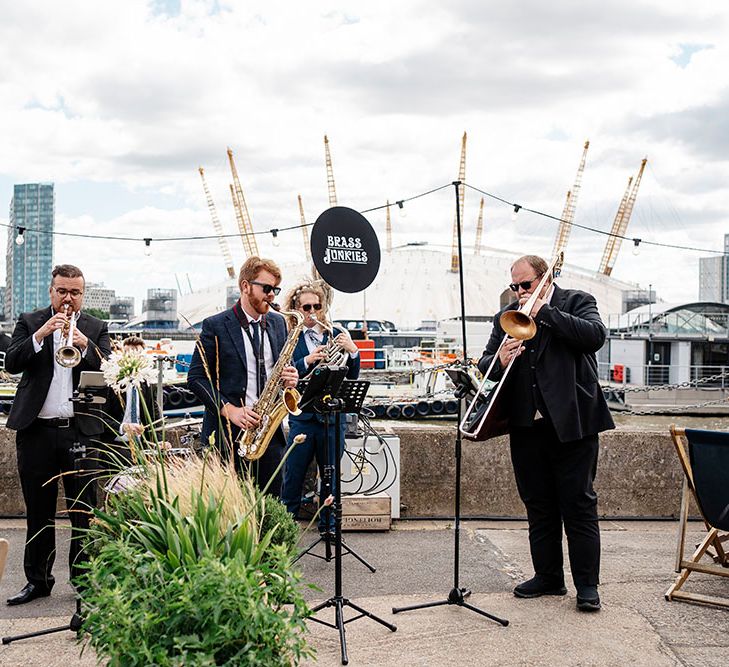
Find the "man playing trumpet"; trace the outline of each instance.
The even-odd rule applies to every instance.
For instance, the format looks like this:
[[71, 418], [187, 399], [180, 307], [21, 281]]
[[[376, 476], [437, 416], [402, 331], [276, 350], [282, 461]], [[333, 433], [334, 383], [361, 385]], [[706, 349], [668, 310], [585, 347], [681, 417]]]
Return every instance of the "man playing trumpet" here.
[[540, 290], [528, 314], [536, 322], [536, 335], [528, 340], [508, 339], [499, 347], [505, 335], [499, 320], [502, 313], [494, 317], [494, 329], [478, 366], [485, 374], [498, 350], [498, 360], [491, 373], [491, 379], [498, 380], [513, 358], [514, 365], [502, 388], [502, 402], [507, 412], [511, 454], [518, 491], [527, 511], [530, 547], [535, 576], [514, 588], [515, 597], [530, 598], [546, 595], [565, 595], [562, 548], [562, 524], [566, 533], [573, 581], [577, 590], [577, 608], [582, 611], [595, 611], [600, 609], [599, 594], [600, 540], [596, 496], [593, 487], [598, 455], [598, 433], [615, 427], [599, 385], [595, 353], [603, 346], [606, 334], [594, 297], [582, 291], [561, 289], [550, 277], [540, 282], [550, 268], [542, 258], [529, 255], [520, 258], [511, 267], [511, 289], [518, 298], [503, 311], [515, 310], [525, 304], [536, 290]]
[[[76, 576], [81, 558], [81, 529], [88, 527], [88, 509], [94, 502], [93, 493], [94, 485], [88, 477], [73, 473], [77, 465], [74, 444], [87, 444], [103, 432], [103, 420], [88, 413], [85, 407], [71, 402], [73, 391], [77, 388], [82, 370], [99, 371], [102, 358], [110, 354], [110, 342], [106, 323], [81, 312], [85, 282], [81, 269], [72, 265], [60, 265], [53, 268], [50, 289], [50, 307], [20, 315], [4, 360], [7, 372], [23, 374], [7, 421], [8, 428], [16, 430], [17, 460], [27, 517], [27, 536], [24, 558], [24, 569], [28, 583], [18, 594], [6, 600], [9, 605], [19, 605], [50, 594], [55, 581], [52, 572], [55, 556], [55, 537], [54, 524], [58, 487], [57, 478], [61, 473], [72, 527], [72, 535], [69, 559], [72, 579]], [[77, 361], [65, 362], [66, 356], [59, 353], [65, 348]]]

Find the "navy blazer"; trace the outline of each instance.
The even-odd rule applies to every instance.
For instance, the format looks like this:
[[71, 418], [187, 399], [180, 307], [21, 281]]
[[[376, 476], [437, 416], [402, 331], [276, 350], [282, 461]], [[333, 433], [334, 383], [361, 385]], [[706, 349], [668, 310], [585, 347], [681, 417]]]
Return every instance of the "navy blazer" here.
[[[310, 354], [308, 348], [305, 338], [305, 329], [300, 336], [295, 349], [293, 357], [293, 364], [297, 369], [300, 378], [303, 378], [315, 368], [316, 364], [306, 365], [304, 358]], [[345, 378], [353, 380], [359, 378], [360, 366], [360, 354], [357, 354], [353, 359], [350, 355], [347, 361], [348, 372]], [[288, 420], [304, 422], [313, 420], [317, 420], [323, 423], [324, 419], [323, 415], [312, 412], [303, 412], [298, 416], [290, 416]], [[322, 344], [326, 344], [329, 338], [328, 332], [324, 332]]]
[[[10, 374], [22, 373], [7, 421], [8, 428], [16, 430], [27, 428], [37, 417], [46, 399], [53, 377], [54, 367], [53, 352], [54, 348], [52, 336], [48, 336], [39, 352], [35, 353], [32, 336], [52, 315], [51, 306], [33, 312], [21, 314], [13, 332], [11, 343], [6, 353], [5, 368]], [[99, 371], [101, 360], [110, 354], [110, 340], [106, 323], [81, 311], [76, 327], [89, 339], [87, 351], [78, 365], [72, 369], [73, 389], [77, 388], [82, 370]], [[102, 434], [104, 427], [103, 422], [95, 408], [82, 408], [76, 403], [74, 407], [79, 430], [86, 436]]]
[[[232, 308], [203, 320], [201, 333], [194, 352], [187, 378], [188, 387], [203, 403], [205, 407], [201, 436], [204, 444], [208, 444], [209, 436], [218, 429], [221, 423], [220, 410], [226, 402], [238, 406], [244, 405], [247, 385], [247, 363], [242, 328]], [[267, 314], [265, 332], [276, 362], [285, 343], [287, 334], [284, 317], [271, 309]], [[231, 424], [234, 439], [239, 430]], [[216, 437], [216, 445], [221, 446], [221, 439]], [[227, 425], [223, 430], [227, 436]]]
[[[543, 306], [536, 315], [535, 322], [540, 329], [536, 351], [535, 375], [538, 388], [556, 432], [561, 442], [574, 441], [615, 427], [599, 383], [595, 353], [603, 346], [606, 336], [606, 330], [598, 312], [595, 298], [586, 292], [575, 290], [565, 290], [556, 285], [551, 302]], [[518, 308], [518, 301], [510, 304], [494, 317], [493, 331], [478, 366], [482, 373], [486, 372], [504, 336], [499, 320], [500, 313]], [[512, 396], [515, 380], [514, 367], [502, 389], [507, 411], [513, 413], [519, 407], [519, 396]], [[490, 377], [496, 380], [504, 373], [498, 360]], [[523, 353], [514, 364], [529, 364]]]

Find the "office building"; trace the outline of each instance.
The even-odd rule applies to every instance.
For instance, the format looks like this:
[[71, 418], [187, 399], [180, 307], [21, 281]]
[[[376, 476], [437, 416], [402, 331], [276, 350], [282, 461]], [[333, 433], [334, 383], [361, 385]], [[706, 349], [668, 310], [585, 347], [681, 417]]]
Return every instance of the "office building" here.
[[84, 298], [84, 307], [98, 309], [105, 312], [109, 312], [112, 304], [115, 298], [115, 291], [104, 286], [103, 283], [86, 283]]
[[48, 291], [53, 263], [55, 202], [54, 183], [33, 183], [15, 185], [10, 207], [10, 226], [8, 233], [6, 256], [6, 318], [15, 320], [21, 313], [35, 310], [48, 305]]

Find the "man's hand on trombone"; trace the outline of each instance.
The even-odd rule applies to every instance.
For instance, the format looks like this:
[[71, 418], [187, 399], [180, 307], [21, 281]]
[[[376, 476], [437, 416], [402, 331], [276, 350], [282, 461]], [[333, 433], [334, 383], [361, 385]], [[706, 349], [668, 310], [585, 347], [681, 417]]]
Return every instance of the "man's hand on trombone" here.
[[519, 356], [523, 352], [525, 348], [522, 344], [521, 340], [511, 338], [507, 338], [504, 342], [499, 351], [499, 359], [502, 367], [505, 368], [510, 363], [512, 359]]

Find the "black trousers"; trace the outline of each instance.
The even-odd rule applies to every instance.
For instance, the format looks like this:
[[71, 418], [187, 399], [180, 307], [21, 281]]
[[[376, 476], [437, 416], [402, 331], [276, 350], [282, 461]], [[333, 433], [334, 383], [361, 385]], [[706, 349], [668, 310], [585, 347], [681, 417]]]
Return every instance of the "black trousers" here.
[[55, 428], [43, 425], [42, 420], [37, 420], [28, 427], [17, 432], [16, 445], [18, 468], [27, 516], [27, 531], [24, 555], [24, 569], [27, 581], [50, 592], [55, 582], [52, 570], [55, 559], [55, 519], [58, 490], [58, 475], [62, 474], [66, 505], [72, 526], [69, 556], [69, 568], [72, 581], [80, 572], [79, 565], [83, 560], [82, 542], [85, 530], [89, 527], [90, 511], [95, 504], [96, 491], [93, 476], [84, 470], [83, 460], [79, 459], [77, 471], [77, 455], [71, 451], [75, 443], [79, 441], [75, 427]]
[[539, 419], [530, 428], [512, 428], [510, 432], [511, 455], [519, 494], [527, 510], [531, 556], [535, 573], [559, 585], [563, 580], [562, 525], [567, 538], [569, 559], [575, 586], [597, 585], [599, 581], [600, 553], [600, 537], [597, 510], [597, 497], [593, 488], [598, 456], [598, 434], [575, 441], [563, 443], [559, 441], [550, 421], [546, 419]]

